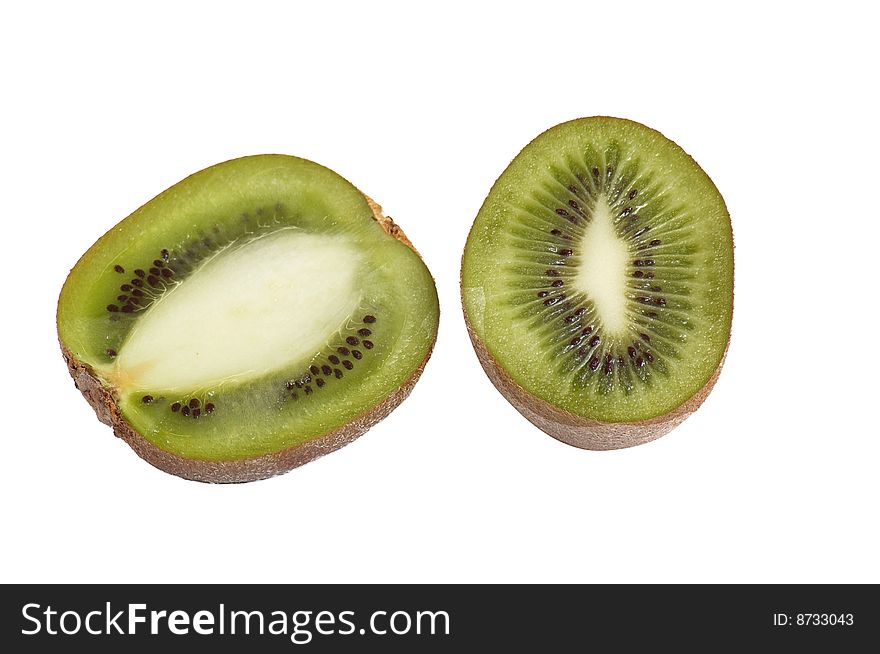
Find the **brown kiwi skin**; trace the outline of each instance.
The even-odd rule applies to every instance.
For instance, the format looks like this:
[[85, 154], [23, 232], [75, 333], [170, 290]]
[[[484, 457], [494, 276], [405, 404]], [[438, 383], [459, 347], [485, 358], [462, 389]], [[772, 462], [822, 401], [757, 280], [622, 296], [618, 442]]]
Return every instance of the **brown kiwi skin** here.
[[565, 411], [535, 396], [514, 381], [487, 349], [472, 328], [465, 312], [466, 326], [478, 359], [487, 375], [498, 390], [523, 416], [544, 432], [560, 441], [581, 449], [598, 450], [610, 450], [631, 447], [649, 442], [667, 434], [698, 409], [714, 386], [720, 374], [727, 351], [727, 346], [719, 364], [704, 386], [680, 406], [664, 415], [637, 422], [606, 423], [585, 418]]
[[[731, 323], [725, 348], [717, 367], [702, 388], [679, 406], [667, 413], [644, 421], [609, 423], [593, 420], [567, 412], [530, 393], [516, 382], [497, 361], [482, 342], [470, 323], [464, 298], [463, 280], [460, 275], [460, 286], [462, 306], [466, 327], [477, 357], [486, 374], [499, 392], [527, 419], [538, 428], [559, 441], [581, 449], [594, 450], [611, 450], [632, 447], [653, 441], [669, 433], [700, 407], [713, 388], [719, 376], [729, 349], [733, 310], [731, 305]], [[729, 215], [725, 204], [725, 213]]]
[[[239, 483], [260, 480], [281, 474], [341, 448], [353, 441], [387, 416], [407, 397], [418, 380], [433, 350], [436, 334], [424, 359], [410, 377], [381, 402], [338, 429], [306, 442], [277, 452], [244, 459], [222, 460], [190, 459], [161, 449], [141, 435], [122, 415], [112, 388], [106, 387], [95, 374], [91, 367], [75, 358], [59, 339], [63, 356], [75, 385], [92, 407], [100, 421], [112, 427], [115, 435], [123, 440], [143, 459], [160, 470], [190, 480], [211, 483]], [[412, 244], [397, 224], [382, 213], [381, 207], [365, 195], [375, 219], [385, 232], [406, 245], [418, 255]]]

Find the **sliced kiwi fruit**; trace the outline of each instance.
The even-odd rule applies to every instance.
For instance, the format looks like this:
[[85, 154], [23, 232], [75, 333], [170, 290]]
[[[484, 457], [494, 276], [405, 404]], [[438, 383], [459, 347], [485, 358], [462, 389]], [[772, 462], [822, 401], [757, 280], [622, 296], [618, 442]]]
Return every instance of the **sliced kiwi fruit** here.
[[636, 445], [663, 436], [699, 407], [717, 380], [729, 343], [733, 302], [733, 239], [729, 215], [720, 193], [698, 164], [676, 144], [644, 125], [618, 118], [596, 117], [574, 120], [549, 129], [525, 147], [496, 181], [476, 218], [464, 251], [461, 281], [466, 324], [480, 362], [496, 387], [531, 422], [558, 440], [586, 449], [612, 449]]
[[406, 236], [372, 201], [335, 172], [307, 160], [285, 155], [257, 155], [222, 163], [192, 175], [154, 198], [104, 235], [78, 260], [61, 291], [57, 316], [59, 339], [71, 376], [98, 415], [143, 458], [162, 470], [190, 479], [211, 482], [242, 482], [273, 476], [346, 445], [392, 411], [410, 392], [430, 355], [437, 332], [439, 310], [434, 280]]

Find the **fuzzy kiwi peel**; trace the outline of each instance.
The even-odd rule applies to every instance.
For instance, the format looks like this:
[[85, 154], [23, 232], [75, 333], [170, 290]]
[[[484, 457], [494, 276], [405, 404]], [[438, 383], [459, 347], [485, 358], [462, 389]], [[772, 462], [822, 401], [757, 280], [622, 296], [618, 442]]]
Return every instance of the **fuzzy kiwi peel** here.
[[466, 326], [477, 356], [488, 377], [507, 400], [534, 425], [560, 441], [583, 449], [605, 450], [635, 446], [663, 436], [692, 414], [703, 402], [718, 379], [728, 347], [733, 306], [733, 240], [728, 211], [714, 184], [691, 157], [661, 133], [629, 120], [597, 117], [573, 120], [549, 129], [524, 148], [494, 184], [471, 229], [462, 262], [461, 289]]
[[[258, 155], [222, 163], [194, 174], [151, 200], [97, 241], [72, 269], [59, 298], [58, 329], [62, 353], [77, 388], [102, 420], [141, 457], [161, 470], [192, 480], [219, 483], [247, 482], [280, 474], [348, 444], [386, 416], [408, 396], [429, 358], [436, 338], [439, 311], [433, 279], [406, 235], [373, 201], [330, 170], [303, 159], [281, 155]], [[237, 325], [260, 328], [258, 335], [226, 329], [210, 320], [215, 305], [234, 316], [253, 306], [263, 307], [268, 318], [245, 315]], [[306, 335], [277, 333], [276, 323], [287, 318], [305, 327]], [[252, 304], [264, 287], [272, 287], [268, 303]], [[204, 352], [222, 360], [202, 362], [197, 351], [204, 338]], [[251, 358], [264, 368], [241, 370]], [[260, 351], [265, 340], [278, 351]], [[306, 292], [298, 289], [304, 284], [317, 288]], [[228, 293], [221, 280], [232, 280]], [[304, 304], [284, 308], [284, 301]]]

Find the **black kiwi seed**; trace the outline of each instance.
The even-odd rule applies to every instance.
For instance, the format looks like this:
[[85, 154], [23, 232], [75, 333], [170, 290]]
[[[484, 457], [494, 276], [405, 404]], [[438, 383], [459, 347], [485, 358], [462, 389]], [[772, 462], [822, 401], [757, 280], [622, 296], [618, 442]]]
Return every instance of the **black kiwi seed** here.
[[165, 266], [165, 264], [161, 259], [157, 259], [153, 261], [153, 265], [157, 268], [161, 268]]
[[637, 189], [633, 189], [629, 194], [629, 198], [632, 199], [633, 199], [637, 196], [638, 192], [638, 190]]
[[143, 281], [139, 279], [135, 278], [131, 280], [131, 284], [137, 287], [143, 287]]
[[298, 380], [294, 382], [295, 387], [298, 388], [302, 388], [303, 384], [304, 383], [300, 380]]
[[559, 251], [559, 254], [566, 257], [570, 256], [573, 254], [573, 250], [571, 249], [566, 248]]
[[337, 368], [333, 370], [334, 375], [337, 379], [341, 379], [343, 376], [343, 372], [339, 369]]
[[350, 352], [348, 348], [344, 347], [338, 347], [337, 350], [338, 353], [344, 355], [342, 356], [347, 356]]
[[592, 356], [594, 357], [591, 357], [588, 364], [590, 369], [594, 371], [598, 368], [599, 364], [599, 360], [596, 356]]
[[145, 395], [142, 398], [142, 402], [145, 404], [151, 404], [154, 398], [150, 395]]
[[177, 412], [181, 410], [181, 403], [178, 402], [174, 402], [170, 407], [172, 412]]
[[351, 354], [356, 360], [360, 360], [362, 357], [362, 353], [358, 350], [352, 350]]
[[354, 346], [359, 344], [359, 339], [353, 336], [349, 336], [346, 338], [346, 342], [350, 345]]
[[131, 291], [133, 287], [129, 284], [124, 284], [120, 286], [120, 290], [127, 292]]
[[159, 269], [155, 267], [150, 267], [149, 271], [151, 275], [156, 276], [160, 275], [160, 273]]
[[376, 322], [376, 317], [372, 315], [368, 315], [364, 316], [363, 321], [365, 323], [371, 324]]
[[627, 347], [627, 351], [630, 357], [633, 358], [636, 356], [636, 351], [635, 347], [631, 346]]
[[113, 349], [108, 349], [107, 348], [106, 353], [109, 358], [114, 358], [117, 356], [117, 352]]
[[117, 297], [117, 301], [124, 303], [128, 300], [128, 296], [126, 295], [120, 295], [118, 296]]
[[301, 381], [304, 385], [310, 383], [312, 378], [310, 374], [308, 373], [307, 373], [302, 376]]
[[106, 307], [109, 312], [115, 312], [119, 311], [119, 307], [115, 304], [111, 304]]
[[358, 330], [358, 334], [362, 337], [366, 337], [370, 336], [372, 332], [368, 329], [366, 328], [362, 328]]
[[645, 362], [643, 358], [639, 357], [635, 359], [635, 364], [637, 368], [641, 368], [644, 366]]
[[339, 365], [340, 361], [339, 357], [335, 355], [330, 355], [328, 358], [330, 362], [334, 364], [335, 365]]
[[143, 291], [139, 289], [135, 289], [133, 290], [132, 291], [132, 295], [136, 297], [144, 297], [145, 295], [144, 291]]
[[646, 342], [650, 342], [650, 337], [648, 334], [644, 333], [640, 333], [640, 338]]
[[307, 395], [312, 393], [313, 391], [313, 390], [310, 385], [306, 385], [304, 388], [304, 390]]
[[167, 249], [163, 249], [160, 254], [163, 260], [168, 261], [169, 257], [169, 252]]
[[140, 269], [136, 269], [134, 272], [138, 277], [142, 278], [146, 276], [146, 274], [144, 270]]
[[169, 268], [163, 268], [161, 271], [161, 275], [166, 278], [169, 278], [173, 276], [173, 272], [174, 271]]
[[543, 298], [550, 294], [549, 293], [548, 291], [540, 291], [536, 294], [539, 298]]
[[633, 273], [633, 277], [638, 278], [642, 278], [644, 275], [643, 271], [639, 270], [637, 270]]
[[592, 337], [588, 343], [589, 347], [595, 347], [600, 341], [600, 336], [596, 335]]
[[201, 413], [201, 409], [199, 408], [195, 408], [193, 409], [192, 410], [192, 415], [194, 418], [198, 418], [199, 417]]
[[114, 271], [118, 273], [123, 273], [125, 272], [124, 268], [120, 265], [118, 265], [118, 264], [114, 266]]
[[582, 340], [582, 336], [576, 336], [570, 341], [570, 345], [575, 346], [579, 345]]
[[122, 312], [126, 313], [130, 313], [134, 311], [135, 307], [131, 304], [125, 304], [121, 309]]
[[649, 352], [646, 351], [644, 354], [645, 359], [649, 362], [653, 362], [655, 360], [654, 359], [653, 355]]
[[286, 387], [288, 390], [292, 390], [295, 386], [296, 382], [290, 380], [286, 382]]
[[374, 346], [373, 342], [368, 340], [364, 340], [362, 343], [363, 347], [367, 349], [372, 349]]
[[184, 405], [181, 409], [181, 414], [185, 416], [189, 416], [190, 414], [190, 409], [188, 406]]
[[147, 279], [148, 283], [152, 286], [154, 287], [158, 287], [159, 283], [159, 281], [157, 277], [153, 275], [149, 275]]
[[593, 330], [593, 326], [589, 325], [583, 329], [582, 332], [583, 335], [589, 335]]
[[317, 365], [311, 365], [310, 368], [309, 368], [312, 374], [317, 375], [320, 371], [320, 370]]
[[564, 282], [561, 280], [554, 280], [556, 281], [552, 282], [551, 287], [558, 288], [563, 286]]
[[343, 360], [342, 363], [343, 367], [344, 367], [348, 370], [352, 370], [353, 366], [352, 362], [348, 360]]
[[649, 245], [652, 246], [658, 246], [663, 242], [659, 239], [654, 239], [650, 241]]
[[548, 269], [545, 274], [551, 277], [555, 277], [559, 276], [559, 272], [557, 270], [553, 269]]
[[613, 361], [611, 355], [606, 355], [605, 362], [604, 361], [603, 371], [607, 374], [611, 374], [613, 367]]
[[330, 366], [325, 364], [321, 366], [321, 372], [326, 376], [331, 374], [332, 370]]
[[324, 379], [319, 377], [315, 381], [316, 385], [320, 388], [324, 386], [326, 384], [325, 383]]
[[196, 408], [200, 406], [200, 402], [197, 398], [192, 398], [188, 403], [190, 408]]

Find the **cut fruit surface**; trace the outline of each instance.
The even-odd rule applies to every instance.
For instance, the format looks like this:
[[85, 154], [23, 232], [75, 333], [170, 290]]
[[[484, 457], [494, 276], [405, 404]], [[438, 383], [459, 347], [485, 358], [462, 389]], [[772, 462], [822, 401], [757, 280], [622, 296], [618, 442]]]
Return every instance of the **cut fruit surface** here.
[[733, 294], [733, 244], [729, 216], [722, 198], [708, 176], [681, 148], [655, 131], [632, 121], [610, 118], [586, 118], [558, 125], [538, 137], [516, 157], [492, 188], [473, 225], [463, 257], [462, 292], [465, 315], [478, 355], [495, 383], [527, 417], [553, 435], [583, 447], [608, 448], [635, 444], [662, 435], [696, 407], [716, 379], [729, 341]]
[[332, 171], [305, 160], [279, 155], [263, 155], [226, 162], [197, 173], [155, 198], [101, 238], [74, 267], [62, 291], [58, 313], [59, 337], [72, 374], [98, 413], [145, 458], [174, 474], [210, 481], [242, 481], [276, 474], [348, 442], [390, 411], [410, 390], [432, 350], [439, 314], [433, 279], [401, 231], [355, 188]]

